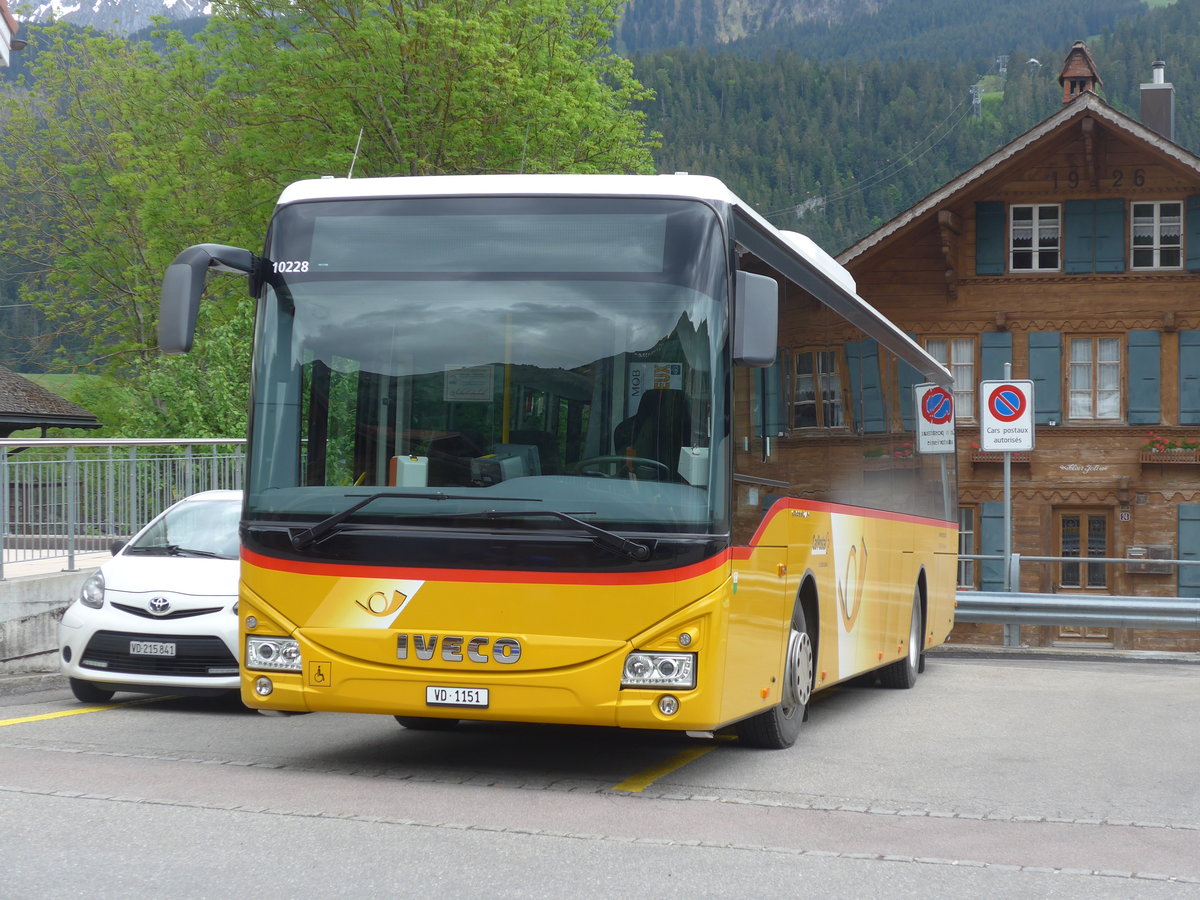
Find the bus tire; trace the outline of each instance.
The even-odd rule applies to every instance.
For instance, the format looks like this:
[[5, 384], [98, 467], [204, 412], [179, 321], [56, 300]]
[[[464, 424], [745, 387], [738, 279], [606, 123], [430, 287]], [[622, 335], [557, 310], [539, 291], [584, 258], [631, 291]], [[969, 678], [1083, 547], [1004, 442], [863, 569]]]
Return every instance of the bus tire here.
[[904, 657], [892, 663], [880, 670], [880, 681], [884, 687], [899, 689], [909, 689], [915, 685], [919, 671], [922, 667], [922, 648], [923, 626], [920, 590], [918, 586], [914, 594], [907, 645], [907, 651]]
[[407, 729], [429, 731], [447, 731], [455, 729], [459, 723], [459, 719], [446, 719], [426, 717], [412, 717], [396, 715], [395, 720]]
[[106, 703], [113, 698], [115, 691], [105, 688], [94, 682], [73, 678], [69, 678], [70, 689], [78, 701], [89, 703]]
[[783, 695], [780, 704], [737, 724], [736, 730], [740, 743], [746, 746], [764, 749], [786, 749], [795, 743], [803, 722], [807, 717], [807, 709], [814, 682], [815, 666], [814, 644], [803, 610], [798, 600], [794, 609], [782, 679]]

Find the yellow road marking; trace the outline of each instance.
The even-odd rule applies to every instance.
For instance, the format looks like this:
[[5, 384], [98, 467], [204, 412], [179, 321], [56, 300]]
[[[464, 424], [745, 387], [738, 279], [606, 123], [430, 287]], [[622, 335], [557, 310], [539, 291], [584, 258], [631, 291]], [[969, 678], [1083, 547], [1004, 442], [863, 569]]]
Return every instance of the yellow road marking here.
[[676, 754], [660, 764], [649, 768], [615, 785], [614, 790], [633, 792], [640, 792], [660, 778], [665, 776], [681, 768], [715, 749], [717, 744], [713, 743], [708, 745], [700, 746], [686, 750]]
[[84, 714], [161, 701], [174, 698], [166, 696], [152, 697], [112, 704], [74, 709], [4, 720], [0, 720], [0, 727], [28, 723]]

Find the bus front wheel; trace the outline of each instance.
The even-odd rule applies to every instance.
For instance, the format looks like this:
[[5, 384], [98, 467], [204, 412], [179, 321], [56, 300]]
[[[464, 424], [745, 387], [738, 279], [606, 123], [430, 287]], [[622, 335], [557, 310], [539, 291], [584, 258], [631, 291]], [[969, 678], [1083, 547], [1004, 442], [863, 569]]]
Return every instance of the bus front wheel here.
[[813, 688], [815, 664], [813, 642], [802, 607], [797, 603], [793, 614], [782, 678], [782, 697], [779, 705], [739, 723], [736, 728], [740, 743], [747, 746], [765, 749], [786, 749], [795, 743], [803, 722], [807, 717], [807, 707]]

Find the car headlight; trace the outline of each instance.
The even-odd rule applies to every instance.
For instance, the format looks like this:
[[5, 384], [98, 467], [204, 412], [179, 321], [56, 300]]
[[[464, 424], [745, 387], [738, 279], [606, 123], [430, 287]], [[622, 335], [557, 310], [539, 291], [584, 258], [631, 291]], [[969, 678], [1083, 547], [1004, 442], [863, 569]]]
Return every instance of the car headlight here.
[[625, 662], [622, 679], [622, 687], [648, 687], [653, 688], [668, 687], [684, 689], [695, 688], [695, 654], [677, 653], [657, 653], [633, 652], [628, 655]]
[[300, 647], [297, 641], [292, 638], [260, 636], [247, 636], [246, 641], [245, 668], [252, 669], [301, 672], [302, 668]]
[[80, 590], [79, 601], [85, 606], [95, 609], [101, 608], [104, 602], [105, 584], [102, 572], [98, 570], [85, 580]]

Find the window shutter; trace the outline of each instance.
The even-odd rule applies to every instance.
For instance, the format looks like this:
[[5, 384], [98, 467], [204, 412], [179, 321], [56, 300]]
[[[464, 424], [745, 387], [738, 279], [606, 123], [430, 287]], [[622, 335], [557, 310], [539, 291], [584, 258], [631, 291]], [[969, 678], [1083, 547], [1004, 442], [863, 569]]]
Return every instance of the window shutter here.
[[[994, 501], [980, 503], [980, 520], [979, 524], [980, 550], [981, 555], [1002, 556], [1004, 552], [1004, 518], [1003, 503]], [[1004, 591], [1004, 561], [987, 559], [980, 562], [980, 591]]]
[[1185, 223], [1185, 233], [1187, 257], [1186, 262], [1188, 271], [1200, 271], [1200, 195], [1191, 195], [1186, 200]]
[[1128, 333], [1128, 424], [1133, 425], [1161, 424], [1160, 379], [1161, 337], [1158, 331], [1135, 330]]
[[1179, 331], [1179, 364], [1178, 369], [1180, 402], [1179, 411], [1179, 424], [1184, 425], [1193, 425], [1200, 424], [1200, 331], [1192, 330]]
[[1094, 271], [1098, 273], [1120, 273], [1125, 271], [1125, 201], [1119, 197], [1095, 200], [1094, 235]]
[[[1178, 515], [1177, 552], [1179, 560], [1193, 560], [1200, 559], [1200, 504], [1178, 504]], [[1200, 566], [1178, 566], [1178, 579], [1177, 596], [1183, 598], [1193, 598], [1200, 597]]]
[[851, 394], [855, 419], [855, 425], [861, 433], [879, 433], [887, 430], [879, 360], [878, 344], [873, 340], [846, 343], [846, 348]]
[[1067, 200], [1064, 205], [1064, 264], [1063, 269], [1065, 273], [1089, 273], [1093, 271], [1094, 200]]
[[981, 369], [980, 380], [999, 380], [1004, 378], [1004, 364], [1012, 362], [1012, 334], [1008, 332], [983, 332], [981, 336]]
[[1057, 332], [1033, 333], [1028, 334], [1029, 373], [1034, 387], [1034, 424], [1047, 424], [1052, 421], [1061, 422], [1063, 417], [1061, 396], [1062, 380], [1062, 368], [1061, 359], [1062, 345], [1061, 334]]
[[976, 275], [1003, 275], [1005, 270], [1005, 205], [999, 201], [976, 202]]
[[1064, 207], [1064, 273], [1117, 273], [1125, 271], [1125, 201], [1120, 198], [1106, 198], [1097, 200], [1066, 200]]

